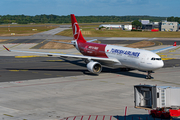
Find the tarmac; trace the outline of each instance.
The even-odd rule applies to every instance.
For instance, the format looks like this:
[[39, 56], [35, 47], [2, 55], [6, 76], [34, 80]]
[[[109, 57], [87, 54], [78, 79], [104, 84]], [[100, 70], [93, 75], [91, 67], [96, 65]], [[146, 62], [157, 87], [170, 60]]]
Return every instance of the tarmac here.
[[[75, 116], [81, 116], [79, 119], [80, 120], [82, 116], [104, 116], [109, 119], [108, 115], [109, 116], [113, 116], [111, 120], [116, 120], [117, 115], [124, 119], [126, 105], [128, 109], [127, 115], [130, 119], [138, 117], [151, 119], [148, 114], [148, 110], [136, 109], [134, 107], [134, 99], [133, 86], [140, 84], [146, 84], [164, 86], [173, 86], [180, 87], [180, 77], [179, 73], [180, 71], [180, 67], [174, 67], [170, 68], [163, 68], [156, 71], [153, 75], [154, 79], [148, 80], [144, 78], [146, 73], [139, 72], [137, 70], [122, 74], [120, 73], [103, 73], [98, 76], [88, 75], [84, 75], [67, 77], [63, 77], [40, 79], [28, 80], [24, 81], [4, 82], [0, 82], [0, 94], [1, 98], [0, 103], [0, 119], [5, 120], [52, 120], [67, 119], [68, 116], [70, 119], [74, 119]], [[85, 117], [83, 120], [87, 120]]]
[[[127, 72], [123, 72], [118, 69], [113, 69], [105, 68], [103, 72], [98, 75], [94, 75], [88, 72], [85, 64], [81, 60], [69, 59], [61, 59], [54, 57], [39, 56], [38, 53], [35, 57], [25, 53], [13, 53], [4, 50], [1, 43], [0, 48], [0, 116], [0, 120], [118, 120], [122, 119], [131, 120], [140, 120], [138, 119], [155, 120], [149, 115], [149, 111], [141, 109], [134, 108], [134, 85], [143, 84], [163, 86], [171, 86], [180, 87], [180, 59], [180, 52], [179, 45], [176, 49], [164, 51], [158, 54], [165, 59], [165, 62], [166, 67], [156, 71], [152, 75], [154, 79], [144, 79], [147, 73], [142, 71], [134, 70]], [[10, 48], [10, 49], [30, 51], [51, 52], [55, 52], [69, 54], [79, 54], [76, 49], [60, 50], [29, 49], [46, 40], [42, 35], [38, 43], [32, 43], [24, 44], [18, 43], [12, 44], [8, 42], [3, 44]], [[165, 45], [149, 47], [144, 49], [151, 50], [169, 46], [164, 44]], [[127, 106], [126, 118], [125, 115], [125, 110]], [[123, 46], [126, 44], [118, 44]], [[28, 43], [29, 38], [26, 38]]]

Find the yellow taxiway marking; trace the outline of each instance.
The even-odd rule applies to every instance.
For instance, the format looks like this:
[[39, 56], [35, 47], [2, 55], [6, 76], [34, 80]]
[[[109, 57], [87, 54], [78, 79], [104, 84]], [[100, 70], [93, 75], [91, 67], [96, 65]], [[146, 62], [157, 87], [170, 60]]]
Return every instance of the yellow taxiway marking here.
[[157, 53], [159, 55], [164, 54], [166, 53]]
[[64, 60], [47, 60], [45, 61], [51, 62], [62, 61]]
[[51, 75], [53, 74], [44, 73], [44, 75]]
[[176, 52], [176, 50], [171, 50], [168, 52]]
[[19, 72], [19, 70], [10, 70], [8, 71], [15, 72]]
[[18, 72], [20, 71], [25, 72], [29, 70], [27, 70], [8, 70], [12, 72]]
[[168, 51], [170, 52], [176, 52], [176, 49], [177, 51], [180, 47], [177, 48], [173, 50]]
[[7, 114], [2, 114], [9, 117], [14, 117], [14, 116]]
[[117, 83], [115, 84], [126, 85], [123, 83]]
[[180, 54], [167, 54], [170, 55], [180, 55]]
[[15, 58], [26, 58], [39, 57], [48, 57], [46, 56], [42, 56], [33, 55], [29, 56], [15, 56]]
[[163, 45], [163, 43], [158, 41], [159, 43], [159, 45]]
[[160, 57], [167, 57], [167, 55], [160, 55]]
[[175, 64], [175, 66], [179, 66], [179, 64]]
[[160, 58], [163, 60], [169, 60], [174, 59], [176, 58]]
[[99, 81], [101, 82], [108, 83], [108, 81]]
[[56, 76], [60, 77], [64, 77], [61, 75], [56, 75]]
[[23, 71], [24, 72], [29, 70], [20, 70], [18, 71]]

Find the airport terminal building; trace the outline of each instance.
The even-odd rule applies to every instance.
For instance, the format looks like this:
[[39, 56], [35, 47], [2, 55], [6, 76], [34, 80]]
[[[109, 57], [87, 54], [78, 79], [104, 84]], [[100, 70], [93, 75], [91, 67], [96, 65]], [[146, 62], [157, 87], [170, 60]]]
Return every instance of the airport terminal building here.
[[179, 29], [179, 23], [177, 22], [160, 22], [159, 25], [159, 30], [162, 31], [178, 31]]
[[179, 31], [179, 23], [177, 22], [170, 22], [164, 21], [166, 22], [159, 22], [158, 24], [158, 22], [143, 24], [142, 22], [142, 29], [147, 31], [150, 30], [155, 29], [159, 29], [159, 31]]

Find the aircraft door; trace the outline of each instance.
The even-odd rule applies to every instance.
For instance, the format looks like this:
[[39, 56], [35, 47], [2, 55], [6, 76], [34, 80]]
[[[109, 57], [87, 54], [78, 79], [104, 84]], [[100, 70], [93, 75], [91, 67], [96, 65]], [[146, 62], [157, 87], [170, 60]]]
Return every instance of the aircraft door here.
[[146, 57], [148, 55], [144, 54], [140, 57], [140, 66], [144, 66], [145, 65]]

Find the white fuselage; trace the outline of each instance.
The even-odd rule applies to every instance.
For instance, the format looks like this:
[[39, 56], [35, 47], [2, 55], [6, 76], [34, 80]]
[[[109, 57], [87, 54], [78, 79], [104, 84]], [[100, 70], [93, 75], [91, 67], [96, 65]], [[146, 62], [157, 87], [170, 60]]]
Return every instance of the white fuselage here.
[[115, 58], [119, 60], [122, 66], [127, 66], [125, 67], [133, 68], [141, 70], [150, 71], [150, 70], [152, 71], [163, 67], [164, 66], [164, 62], [161, 60], [160, 56], [155, 53], [152, 52], [147, 50], [132, 48], [127, 47], [123, 47], [111, 45], [107, 45], [105, 48], [105, 52], [109, 59], [110, 58]]

